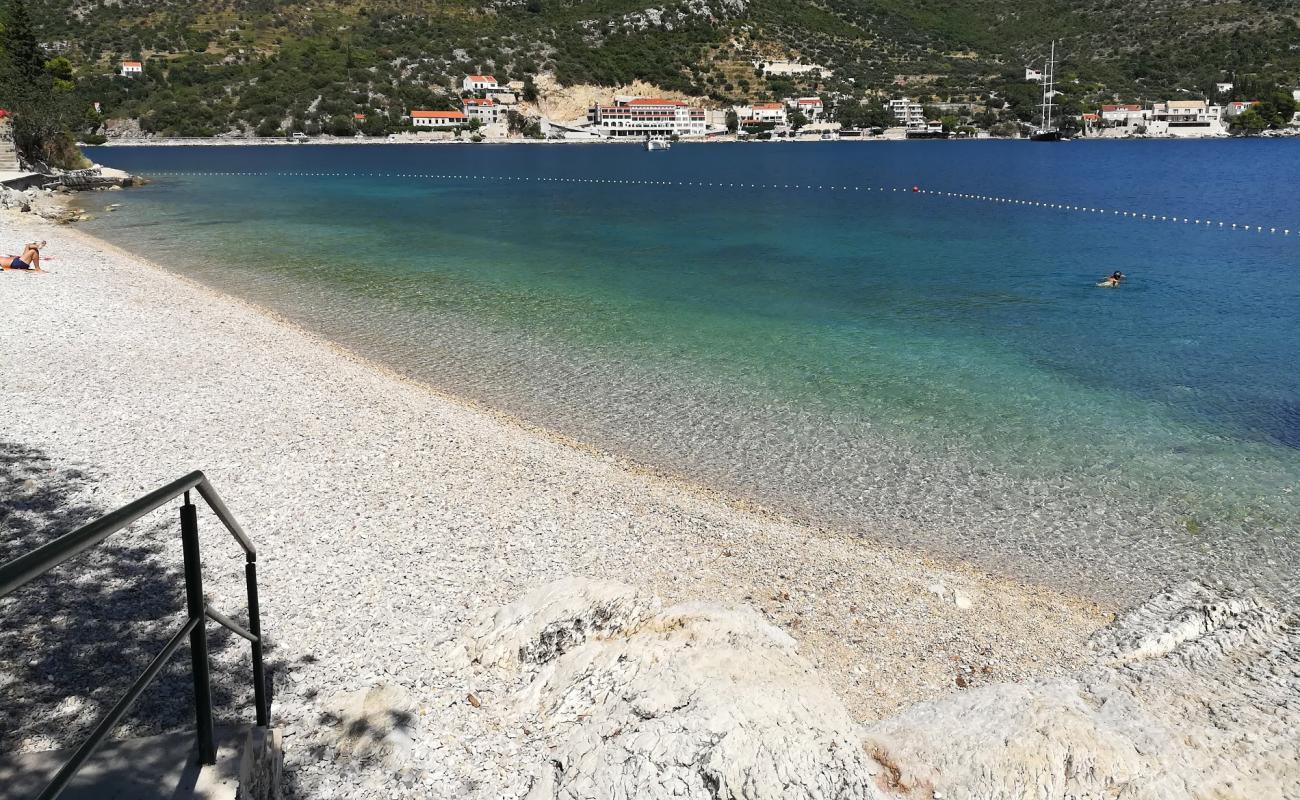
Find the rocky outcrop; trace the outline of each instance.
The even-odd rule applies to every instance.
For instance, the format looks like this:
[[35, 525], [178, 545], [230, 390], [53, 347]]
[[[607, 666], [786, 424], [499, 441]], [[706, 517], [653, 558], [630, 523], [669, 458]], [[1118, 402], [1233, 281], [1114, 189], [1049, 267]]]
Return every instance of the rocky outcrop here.
[[531, 798], [685, 797], [690, 798], [1151, 798], [1284, 798], [1300, 796], [1300, 624], [1244, 594], [1194, 583], [1160, 594], [1095, 637], [1096, 665], [1076, 677], [983, 687], [915, 706], [864, 729], [855, 724], [787, 635], [748, 609], [701, 602], [662, 608], [654, 598], [622, 584], [568, 579], [544, 587], [481, 621], [466, 638], [464, 654], [493, 680], [510, 684], [515, 711], [538, 725], [552, 755], [538, 770]]
[[1300, 797], [1300, 628], [1294, 615], [1288, 617], [1241, 593], [1192, 582], [1157, 596], [1096, 635], [1097, 665], [1073, 679], [987, 687], [917, 706], [869, 728], [866, 738], [870, 751], [896, 770], [899, 786], [914, 791], [940, 790], [946, 797], [1116, 797], [1157, 800], [1181, 798], [1246, 798], [1266, 800]]
[[35, 214], [40, 217], [61, 223], [72, 222], [79, 218], [81, 212], [70, 207], [51, 191], [35, 188], [20, 190], [0, 186], [0, 208]]
[[795, 641], [751, 610], [712, 603], [689, 603], [662, 609], [653, 598], [621, 584], [570, 579], [549, 585], [498, 612], [471, 632], [466, 648], [473, 663], [495, 668], [498, 679], [513, 682], [518, 711], [534, 718], [551, 746], [551, 762], [540, 766], [530, 798], [833, 798], [883, 798], [872, 784], [877, 768], [860, 746], [860, 734], [843, 706], [797, 651]]

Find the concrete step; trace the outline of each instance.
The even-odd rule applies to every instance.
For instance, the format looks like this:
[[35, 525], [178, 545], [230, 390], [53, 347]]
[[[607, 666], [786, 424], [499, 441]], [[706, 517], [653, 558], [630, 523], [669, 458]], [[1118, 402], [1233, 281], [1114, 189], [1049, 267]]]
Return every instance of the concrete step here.
[[[60, 800], [179, 800], [183, 798], [201, 798], [205, 800], [235, 800], [240, 777], [241, 757], [248, 734], [248, 728], [222, 728], [217, 731], [217, 764], [200, 768], [193, 731], [149, 737], [105, 742], [83, 767], [61, 796]], [[73, 751], [61, 750], [0, 756], [0, 800], [29, 800], [36, 796]]]

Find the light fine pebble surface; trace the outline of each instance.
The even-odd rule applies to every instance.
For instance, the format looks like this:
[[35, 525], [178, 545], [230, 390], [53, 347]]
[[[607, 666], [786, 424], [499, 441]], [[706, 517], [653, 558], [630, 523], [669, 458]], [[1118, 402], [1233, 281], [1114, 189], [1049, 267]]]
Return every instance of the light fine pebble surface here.
[[[524, 797], [547, 744], [449, 651], [479, 615], [565, 575], [623, 581], [672, 603], [700, 599], [748, 606], [792, 639], [860, 723], [871, 723], [912, 704], [991, 684], [1074, 673], [1085, 663], [1087, 638], [1112, 619], [1112, 609], [1039, 587], [1015, 583], [872, 540], [870, 531], [813, 530], [668, 479], [404, 379], [238, 300], [216, 293], [66, 227], [7, 210], [0, 213], [0, 243], [48, 239], [49, 274], [0, 273], [0, 398], [6, 410], [1, 442], [12, 452], [40, 454], [23, 472], [28, 492], [68, 474], [82, 475], [67, 501], [102, 514], [196, 468], [204, 470], [258, 546], [263, 626], [272, 645], [275, 723], [283, 729], [291, 793], [303, 797]], [[207, 511], [199, 512], [210, 603], [243, 620], [243, 557]], [[68, 721], [54, 736], [19, 718], [0, 728], [2, 749], [46, 747], [83, 732], [104, 703], [97, 696], [61, 710]], [[216, 648], [222, 719], [251, 719], [244, 645]], [[402, 729], [359, 746], [339, 748], [336, 727], [391, 694], [402, 710]], [[157, 543], [156, 562], [180, 565], [176, 527], [159, 511], [160, 526], [137, 526], [121, 537]], [[190, 725], [183, 696], [176, 716], [134, 721], [125, 732]], [[104, 673], [129, 681], [144, 667], [124, 658]], [[3, 693], [23, 691], [6, 664]], [[168, 634], [155, 632], [142, 649], [156, 653]], [[75, 576], [75, 562], [45, 581]], [[129, 592], [116, 601], [142, 602]]]

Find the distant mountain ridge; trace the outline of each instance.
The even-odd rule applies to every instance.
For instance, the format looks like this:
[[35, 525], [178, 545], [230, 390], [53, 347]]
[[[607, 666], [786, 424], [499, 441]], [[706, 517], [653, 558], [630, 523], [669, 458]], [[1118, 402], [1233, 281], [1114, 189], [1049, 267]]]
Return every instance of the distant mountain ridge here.
[[[1300, 6], [1288, 0], [966, 0], [678, 0], [650, 6], [643, 0], [248, 0], [27, 0], [47, 48], [70, 59], [87, 91], [110, 113], [138, 117], [153, 129], [195, 133], [239, 126], [268, 129], [307, 117], [325, 119], [362, 108], [390, 114], [400, 106], [444, 104], [464, 73], [491, 71], [503, 80], [551, 71], [561, 84], [620, 85], [639, 80], [720, 103], [768, 98], [788, 92], [831, 92], [843, 95], [905, 91], [941, 97], [983, 97], [990, 91], [1023, 95], [1023, 66], [1042, 63], [1049, 41], [1057, 39], [1063, 89], [1078, 98], [1138, 99], [1212, 92], [1215, 83], [1227, 80], [1244, 87], [1300, 84]], [[832, 74], [769, 79], [757, 75], [753, 61], [791, 59], [824, 65]], [[119, 58], [142, 57], [153, 66], [147, 80], [126, 89], [103, 82]]]

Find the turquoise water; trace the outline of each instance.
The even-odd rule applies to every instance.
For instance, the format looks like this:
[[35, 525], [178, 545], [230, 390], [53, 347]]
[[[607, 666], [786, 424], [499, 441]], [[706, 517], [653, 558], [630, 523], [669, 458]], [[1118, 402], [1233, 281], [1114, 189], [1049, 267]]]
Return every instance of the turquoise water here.
[[[1089, 143], [942, 142], [679, 146], [663, 154], [626, 146], [441, 146], [103, 148], [93, 158], [158, 178], [147, 189], [101, 196], [124, 206], [90, 224], [96, 233], [204, 282], [266, 304], [309, 327], [420, 378], [650, 465], [814, 521], [1084, 591], [1143, 595], [1158, 582], [1207, 573], [1294, 594], [1300, 557], [1300, 194], [1288, 186], [1300, 172], [1300, 148], [1289, 141]], [[912, 187], [1105, 208], [1092, 214], [912, 192]], [[1114, 210], [1215, 220], [1211, 227], [1115, 215]], [[1098, 290], [1095, 281], [1116, 268], [1132, 276], [1120, 290]]]

